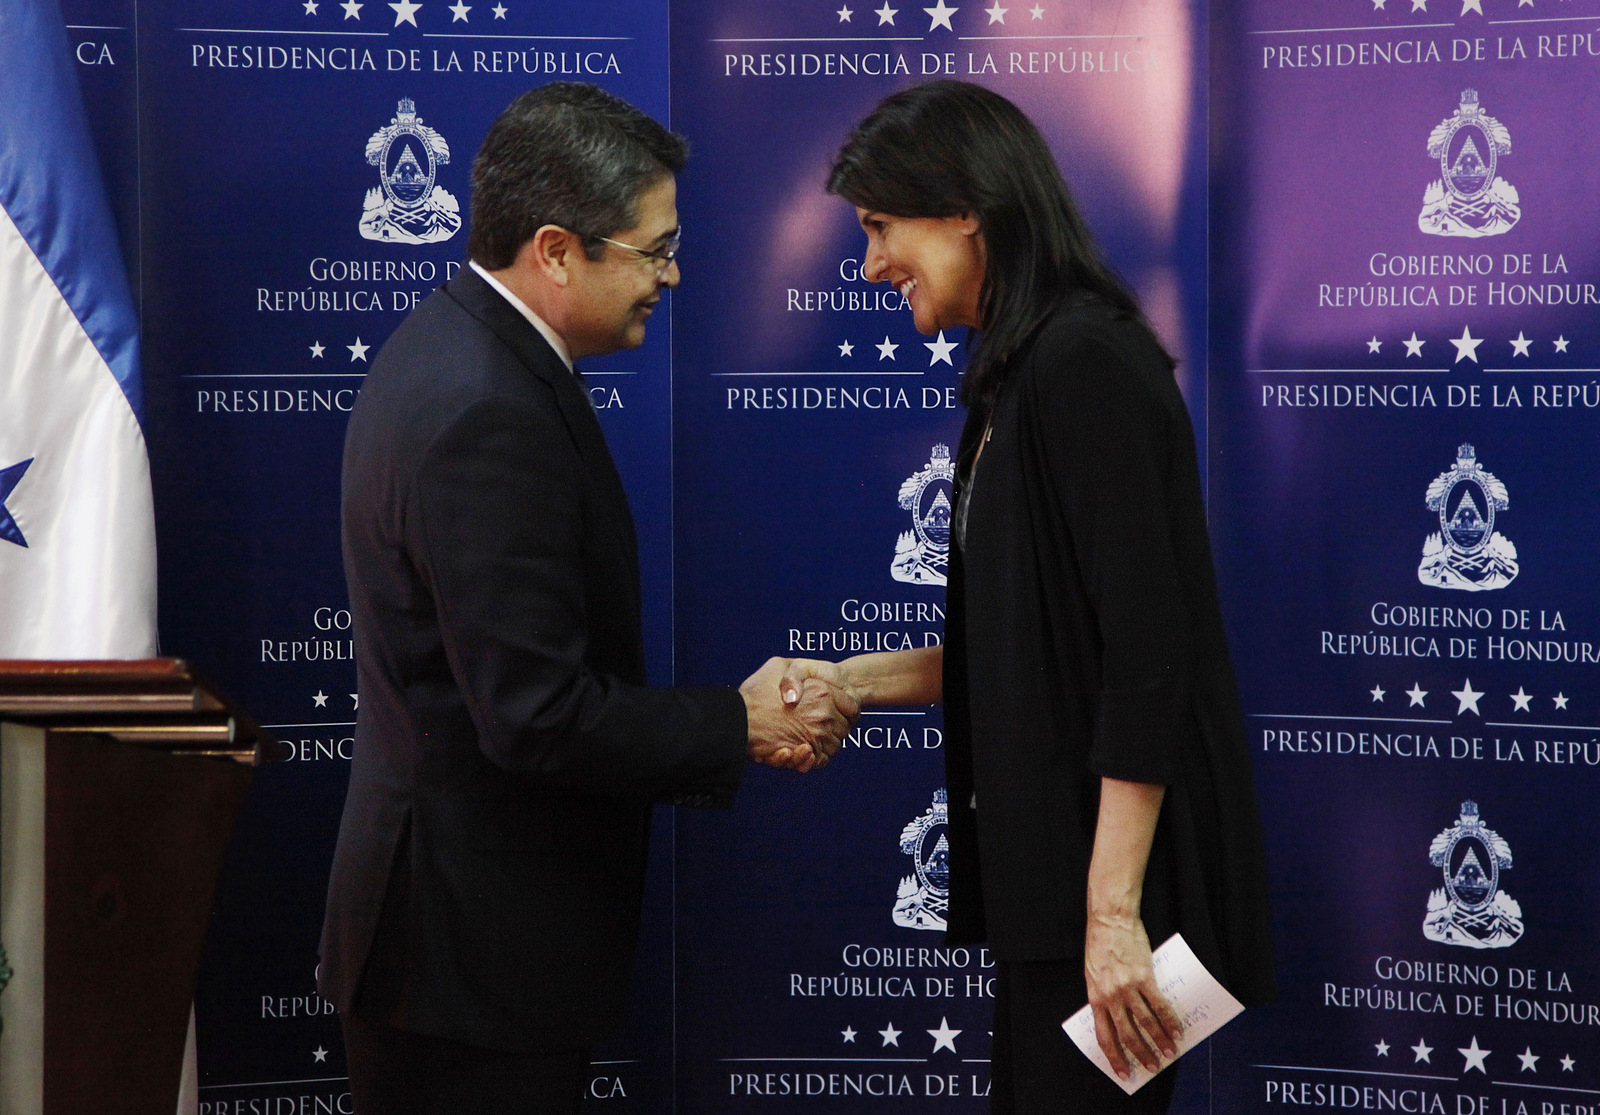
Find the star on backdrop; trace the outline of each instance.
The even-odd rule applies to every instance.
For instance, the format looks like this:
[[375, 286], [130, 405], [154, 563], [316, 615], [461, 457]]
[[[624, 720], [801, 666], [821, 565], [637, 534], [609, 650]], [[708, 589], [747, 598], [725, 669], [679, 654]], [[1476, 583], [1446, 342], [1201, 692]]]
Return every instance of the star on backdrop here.
[[1412, 12], [1421, 11], [1426, 12], [1426, 6], [1427, 0], [1412, 0]]
[[1529, 350], [1529, 346], [1532, 342], [1526, 338], [1523, 332], [1520, 329], [1518, 337], [1510, 342], [1513, 348], [1513, 357], [1520, 356], [1526, 357], [1530, 356]]
[[1563, 334], [1554, 340], [1554, 351], [1558, 353], [1566, 353], [1569, 343], [1565, 338]]
[[353, 709], [358, 711], [359, 707], [359, 698], [358, 693], [351, 693], [348, 695], [352, 698], [353, 704]]
[[894, 1028], [893, 1023], [889, 1022], [884, 1030], [878, 1031], [883, 1040], [883, 1047], [891, 1045], [898, 1047], [898, 1038], [902, 1032]]
[[838, 346], [841, 357], [847, 357], [853, 355], [853, 344], [847, 339]]
[[1383, 10], [1386, 2], [1386, 0], [1373, 0], [1375, 10]]
[[950, 356], [951, 352], [959, 345], [955, 342], [947, 342], [941, 329], [935, 342], [924, 342], [925, 347], [929, 348], [931, 354], [929, 368], [940, 361], [953, 368], [953, 362]]
[[1370, 353], [1376, 353], [1380, 352], [1382, 344], [1375, 335], [1366, 343]]
[[1469, 327], [1464, 326], [1462, 338], [1450, 338], [1450, 343], [1456, 347], [1457, 354], [1455, 362], [1459, 362], [1465, 358], [1477, 363], [1476, 352], [1477, 346], [1482, 343], [1483, 338], [1471, 338]]
[[19, 463], [0, 470], [0, 540], [4, 540], [24, 548], [28, 548], [28, 544], [12, 514], [6, 507], [5, 503], [35, 458], [30, 458]]
[[960, 9], [956, 7], [948, 7], [944, 4], [944, 0], [938, 0], [936, 7], [922, 9], [931, 17], [930, 32], [942, 24], [947, 29], [954, 31], [949, 18]]
[[303, 6], [306, 14], [311, 15], [317, 14], [318, 6], [317, 0], [305, 0]]
[[1003, 25], [1005, 21], [1005, 16], [1009, 10], [1000, 6], [999, 0], [994, 0], [993, 6], [984, 10], [989, 17], [990, 26], [997, 22]]
[[1380, 1042], [1375, 1045], [1377, 1056], [1387, 1057], [1390, 1048], [1386, 1041], [1380, 1038]]
[[1425, 1039], [1419, 1038], [1419, 1042], [1410, 1049], [1416, 1054], [1415, 1063], [1431, 1063], [1430, 1055], [1433, 1049], [1426, 1044]]
[[366, 354], [371, 346], [364, 344], [358, 335], [354, 344], [345, 346], [351, 353], [351, 362], [358, 360], [366, 362], [367, 358]]
[[506, 18], [507, 10], [503, 4], [498, 4], [491, 10], [495, 19], [502, 20]]
[[396, 13], [394, 26], [398, 27], [403, 21], [409, 23], [414, 27], [419, 27], [416, 22], [415, 15], [422, 5], [411, 0], [398, 0], [398, 2], [387, 4]]
[[320, 1045], [312, 1054], [316, 1063], [325, 1063], [328, 1051]]
[[846, 6], [842, 6], [836, 13], [839, 17], [839, 22], [850, 22], [853, 11]]
[[948, 1019], [942, 1016], [940, 1029], [935, 1030], [931, 1029], [926, 1032], [936, 1040], [932, 1052], [936, 1053], [942, 1048], [947, 1048], [953, 1053], [957, 1053], [954, 1043], [954, 1038], [964, 1031], [957, 1029], [949, 1028]]
[[888, 25], [894, 25], [894, 20], [898, 10], [890, 7], [886, 0], [883, 7], [874, 11], [879, 18], [879, 26]]
[[1481, 6], [1481, 0], [1462, 0], [1462, 10], [1460, 14], [1462, 16], [1466, 15], [1469, 11], [1475, 11], [1480, 15], [1485, 15]]
[[1541, 1056], [1532, 1054], [1531, 1050], [1531, 1046], [1528, 1046], [1523, 1054], [1516, 1055], [1521, 1062], [1521, 1067], [1520, 1071], [1530, 1071], [1537, 1072], [1536, 1065]]
[[1414, 330], [1410, 339], [1401, 342], [1405, 345], [1407, 351], [1407, 357], [1415, 356], [1420, 357], [1422, 348], [1426, 341], [1418, 339]]
[[1562, 693], [1558, 693], [1553, 699], [1554, 706], [1558, 710], [1565, 710], [1570, 699], [1566, 697]]
[[1385, 692], [1381, 687], [1376, 686], [1370, 691], [1374, 702], [1381, 702], [1384, 700]]
[[309, 348], [312, 358], [321, 359], [326, 348], [319, 341], [313, 343]]
[[1514, 704], [1514, 711], [1532, 712], [1528, 704], [1533, 698], [1525, 693], [1523, 687], [1519, 685], [1518, 693], [1509, 695]]
[[468, 17], [471, 7], [467, 5], [461, 0], [457, 0], [457, 3], [446, 8], [453, 13], [452, 23], [458, 21], [469, 22]]
[[876, 346], [879, 352], [879, 360], [887, 359], [896, 360], [895, 353], [899, 345], [891, 342], [887, 336], [886, 336], [883, 342]]
[[314, 707], [319, 708], [324, 708], [327, 704], [328, 696], [319, 689], [317, 693], [313, 695]]
[[1409, 707], [1425, 707], [1424, 699], [1428, 692], [1420, 689], [1420, 683], [1414, 682], [1413, 688], [1406, 692], [1411, 700]]
[[360, 11], [364, 4], [355, 0], [346, 0], [340, 6], [344, 11], [346, 20], [353, 18], [360, 20]]
[[1565, 1073], [1573, 1071], [1576, 1062], [1568, 1055], [1561, 1060], [1562, 1069]]
[[1480, 1048], [1474, 1035], [1468, 1048], [1458, 1048], [1458, 1052], [1462, 1054], [1466, 1062], [1462, 1073], [1475, 1069], [1487, 1075], [1485, 1059], [1493, 1051]]
[[1459, 704], [1457, 716], [1469, 710], [1482, 717], [1477, 702], [1485, 693], [1472, 690], [1470, 679], [1466, 679], [1462, 691], [1452, 691], [1452, 695], [1458, 698]]
[[851, 1043], [855, 1043], [856, 1033], [852, 1027], [847, 1026], [845, 1030], [841, 1032], [842, 1038], [844, 1042]]
[[1038, 21], [1043, 19], [1044, 13], [1044, 9], [1041, 7], [1036, 5], [1034, 8], [1030, 9], [1030, 14], [1033, 20]]

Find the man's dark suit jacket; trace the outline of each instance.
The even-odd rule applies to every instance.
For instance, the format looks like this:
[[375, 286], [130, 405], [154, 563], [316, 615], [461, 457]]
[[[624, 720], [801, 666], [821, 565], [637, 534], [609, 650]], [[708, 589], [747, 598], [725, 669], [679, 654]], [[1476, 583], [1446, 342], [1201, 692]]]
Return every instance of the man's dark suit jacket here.
[[624, 491], [583, 386], [526, 319], [469, 267], [409, 316], [378, 355], [349, 422], [343, 466], [343, 539], [361, 696], [348, 794], [333, 863], [321, 949], [320, 992], [341, 1010], [472, 1045], [516, 1051], [578, 1048], [606, 1037], [621, 1019], [639, 925], [652, 799], [714, 805], [731, 800], [744, 764], [747, 726], [743, 702], [734, 690], [646, 688], [635, 536]]

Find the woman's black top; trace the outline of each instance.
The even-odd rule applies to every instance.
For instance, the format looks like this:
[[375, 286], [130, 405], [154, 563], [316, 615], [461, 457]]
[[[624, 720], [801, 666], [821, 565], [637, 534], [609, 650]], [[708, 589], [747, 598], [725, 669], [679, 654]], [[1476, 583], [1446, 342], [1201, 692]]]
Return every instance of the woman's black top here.
[[1086, 883], [1096, 824], [1100, 776], [1168, 785], [1144, 886], [1143, 917], [1153, 945], [1179, 930], [1202, 961], [1248, 1006], [1270, 1000], [1274, 987], [1265, 865], [1249, 755], [1217, 595], [1190, 421], [1167, 360], [1147, 327], [1095, 298], [1061, 307], [1013, 361], [991, 411], [970, 413], [957, 462], [964, 477], [987, 421], [991, 426], [966, 509], [965, 546], [951, 547], [944, 677], [951, 866], [950, 939], [957, 944], [987, 940], [996, 957], [1009, 962], [1080, 957], [1087, 918]]

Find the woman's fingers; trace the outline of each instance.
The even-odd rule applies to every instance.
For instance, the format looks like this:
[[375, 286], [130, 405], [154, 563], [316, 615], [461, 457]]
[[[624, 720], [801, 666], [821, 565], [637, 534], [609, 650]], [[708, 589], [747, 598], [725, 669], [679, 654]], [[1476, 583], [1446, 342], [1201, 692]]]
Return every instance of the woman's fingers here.
[[1125, 1080], [1130, 1077], [1130, 1066], [1117, 1035], [1118, 1031], [1109, 1009], [1101, 1006], [1095, 1006], [1093, 1010], [1096, 1039], [1102, 1052], [1118, 1077]]

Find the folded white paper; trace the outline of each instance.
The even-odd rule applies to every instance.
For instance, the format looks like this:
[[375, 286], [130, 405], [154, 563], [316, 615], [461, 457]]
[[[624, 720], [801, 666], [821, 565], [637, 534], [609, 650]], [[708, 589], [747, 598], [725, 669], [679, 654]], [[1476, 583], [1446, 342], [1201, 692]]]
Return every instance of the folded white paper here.
[[[1206, 969], [1179, 934], [1175, 934], [1152, 953], [1156, 985], [1171, 1003], [1182, 1024], [1182, 1033], [1177, 1042], [1177, 1056], [1181, 1057], [1245, 1009]], [[1126, 1093], [1132, 1094], [1155, 1076], [1137, 1061], [1130, 1059], [1131, 1079], [1126, 1081], [1118, 1078], [1097, 1042], [1092, 1008], [1087, 1005], [1061, 1024], [1064, 1030], [1082, 1052]], [[1177, 1058], [1163, 1059], [1160, 1066], [1163, 1070]]]

